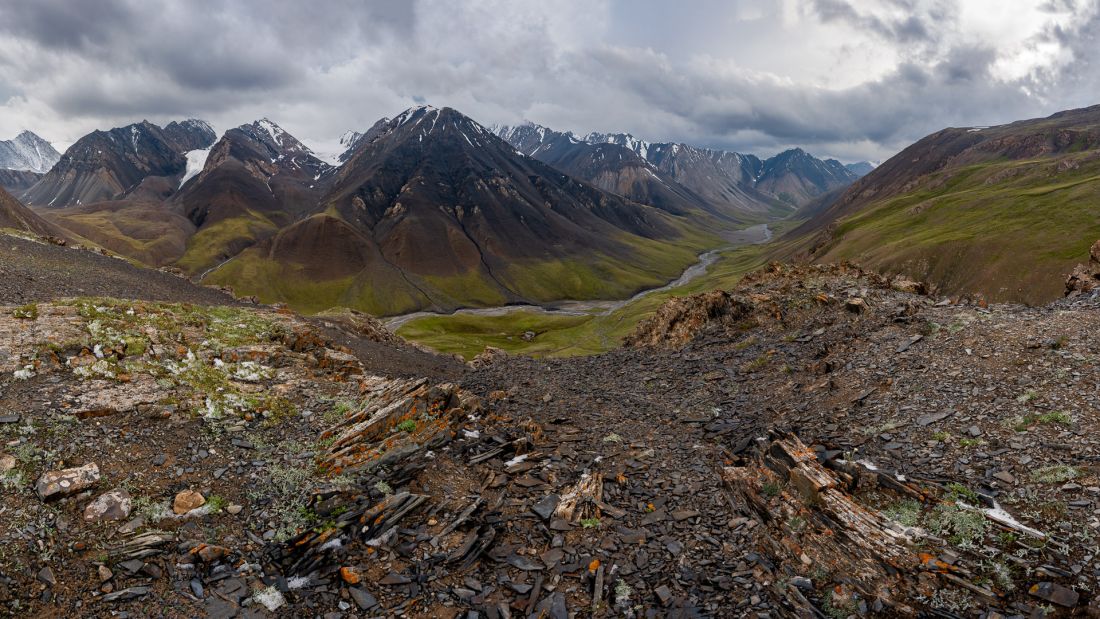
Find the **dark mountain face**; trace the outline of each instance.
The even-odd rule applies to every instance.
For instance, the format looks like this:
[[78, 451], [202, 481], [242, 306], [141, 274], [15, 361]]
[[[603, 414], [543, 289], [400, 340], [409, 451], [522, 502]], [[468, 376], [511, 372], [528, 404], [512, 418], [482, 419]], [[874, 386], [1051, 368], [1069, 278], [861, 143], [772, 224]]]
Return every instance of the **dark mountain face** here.
[[214, 134], [206, 124], [199, 121], [173, 123], [164, 129], [146, 121], [107, 131], [96, 131], [82, 138], [69, 148], [54, 167], [22, 196], [30, 204], [56, 208], [119, 199], [135, 191], [148, 179], [154, 193], [163, 194], [167, 185], [171, 193], [186, 168], [185, 152], [209, 146], [213, 142]]
[[[488, 263], [521, 257], [535, 257], [582, 248], [615, 247], [614, 234], [625, 232], [645, 237], [659, 237], [672, 234], [666, 223], [653, 217], [654, 212], [578, 182], [540, 162], [519, 157], [508, 144], [468, 118], [451, 109], [419, 108], [410, 110], [386, 124], [372, 140], [364, 141], [335, 177], [333, 188], [323, 202], [336, 208], [348, 222], [369, 230], [399, 262], [400, 246], [425, 240], [447, 230], [435, 251], [475, 256], [490, 248], [483, 259]], [[435, 260], [423, 255], [415, 260], [432, 270], [448, 271], [477, 265], [464, 260], [457, 265], [442, 255]]]
[[41, 174], [46, 172], [59, 160], [60, 155], [49, 142], [30, 131], [24, 131], [15, 138], [7, 141], [0, 141], [0, 169], [5, 170], [31, 171]]
[[163, 128], [164, 137], [173, 145], [176, 150], [185, 153], [191, 151], [209, 148], [218, 137], [208, 123], [197, 119], [189, 119], [181, 122], [173, 121]]
[[172, 201], [197, 228], [198, 233], [181, 262], [189, 270], [204, 270], [230, 257], [259, 240], [272, 235], [279, 228], [293, 223], [313, 210], [327, 185], [334, 168], [318, 158], [296, 138], [267, 118], [230, 130], [211, 148], [202, 171], [187, 181]]
[[629, 271], [643, 263], [638, 251], [652, 252], [665, 240], [680, 237], [679, 227], [667, 213], [620, 198], [576, 180], [539, 161], [522, 156], [496, 135], [454, 110], [419, 107], [378, 124], [358, 139], [346, 162], [331, 176], [331, 185], [313, 216], [280, 230], [279, 234], [226, 267], [239, 270], [237, 277], [218, 271], [218, 282], [274, 268], [290, 276], [289, 264], [310, 281], [352, 280], [348, 289], [361, 287], [360, 281], [392, 282], [412, 307], [452, 307], [461, 304], [578, 297], [575, 290], [559, 292], [561, 285], [554, 277], [579, 278], [559, 272], [579, 260], [575, 269], [588, 275], [603, 262], [613, 259]]
[[530, 123], [513, 127], [496, 127], [493, 131], [522, 153], [550, 165], [571, 176], [587, 181], [599, 188], [639, 203], [650, 205], [674, 214], [684, 214], [694, 209], [709, 211], [719, 215], [725, 215], [720, 211], [715, 211], [709, 202], [675, 181], [634, 151], [622, 145], [611, 143], [589, 143], [578, 139], [571, 133], [556, 132]]
[[44, 175], [35, 171], [23, 170], [0, 169], [0, 187], [16, 195], [21, 194], [39, 180]]
[[855, 162], [857, 163], [846, 164], [845, 167], [851, 172], [858, 177], [862, 177], [871, 172], [875, 166], [871, 163], [867, 161]]
[[768, 193], [793, 206], [805, 204], [814, 198], [850, 184], [856, 180], [857, 176], [835, 159], [820, 160], [802, 150], [796, 148], [781, 153], [764, 161], [756, 185], [757, 189]]
[[[784, 153], [765, 162], [752, 155], [704, 149], [683, 144], [646, 142], [627, 134], [590, 133], [582, 138], [530, 124], [513, 127], [499, 127], [494, 130], [521, 152], [631, 199], [673, 210], [701, 207], [712, 213], [737, 218], [785, 215], [798, 206], [848, 183], [857, 178], [837, 162], [819, 160], [801, 151]], [[605, 149], [600, 159], [593, 151], [593, 146]], [[633, 159], [620, 151], [634, 154]]]

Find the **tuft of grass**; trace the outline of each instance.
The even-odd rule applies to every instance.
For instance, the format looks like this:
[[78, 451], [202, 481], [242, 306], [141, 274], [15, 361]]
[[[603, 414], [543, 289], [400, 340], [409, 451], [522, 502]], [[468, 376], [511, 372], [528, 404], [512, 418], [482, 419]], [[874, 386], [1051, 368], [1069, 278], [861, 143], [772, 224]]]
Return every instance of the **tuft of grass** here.
[[417, 428], [417, 424], [415, 420], [408, 419], [398, 424], [397, 429], [405, 432], [410, 433], [415, 432]]
[[1055, 411], [1039, 415], [1030, 413], [1029, 414], [1016, 416], [1008, 420], [1005, 424], [1012, 428], [1015, 432], [1025, 432], [1037, 425], [1057, 425], [1068, 426], [1073, 424], [1073, 418], [1069, 413], [1064, 411]]
[[775, 497], [779, 495], [781, 491], [781, 487], [779, 483], [773, 481], [769, 481], [764, 483], [762, 487], [762, 491], [766, 497]]
[[946, 485], [947, 492], [945, 499], [952, 502], [956, 502], [962, 500], [975, 505], [979, 500], [978, 494], [969, 488], [957, 482], [951, 482]]
[[1054, 465], [1036, 469], [1032, 471], [1030, 476], [1033, 481], [1040, 483], [1063, 483], [1079, 477], [1081, 473], [1079, 469], [1068, 465]]
[[599, 528], [601, 523], [599, 518], [587, 518], [580, 521], [581, 524], [584, 529]]
[[12, 309], [11, 314], [15, 319], [36, 320], [39, 316], [39, 311], [36, 304], [28, 304]]

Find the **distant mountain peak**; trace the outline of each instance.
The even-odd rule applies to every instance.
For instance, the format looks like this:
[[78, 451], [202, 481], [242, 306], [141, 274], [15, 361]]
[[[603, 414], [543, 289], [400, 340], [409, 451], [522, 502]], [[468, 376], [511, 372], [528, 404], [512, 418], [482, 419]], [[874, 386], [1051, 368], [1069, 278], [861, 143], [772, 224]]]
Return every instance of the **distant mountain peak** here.
[[45, 173], [62, 157], [51, 144], [30, 130], [23, 130], [14, 139], [7, 141], [0, 141], [0, 169], [22, 170]]

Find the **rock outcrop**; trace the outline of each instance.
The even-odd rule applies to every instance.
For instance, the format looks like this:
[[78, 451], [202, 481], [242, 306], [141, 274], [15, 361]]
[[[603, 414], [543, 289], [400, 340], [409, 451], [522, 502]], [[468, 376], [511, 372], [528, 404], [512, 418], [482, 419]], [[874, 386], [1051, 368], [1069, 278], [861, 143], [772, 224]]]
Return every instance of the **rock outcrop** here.
[[1090, 247], [1089, 263], [1079, 263], [1067, 277], [1065, 285], [1065, 296], [1070, 297], [1093, 292], [1100, 284], [1100, 239]]

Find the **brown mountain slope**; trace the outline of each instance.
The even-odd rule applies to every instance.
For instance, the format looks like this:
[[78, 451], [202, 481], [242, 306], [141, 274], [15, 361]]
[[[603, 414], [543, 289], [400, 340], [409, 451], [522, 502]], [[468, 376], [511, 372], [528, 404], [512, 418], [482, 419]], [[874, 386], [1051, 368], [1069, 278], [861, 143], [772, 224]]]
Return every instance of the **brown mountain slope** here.
[[[408, 110], [360, 140], [344, 165], [332, 176], [331, 186], [315, 215], [280, 230], [277, 236], [246, 251], [209, 275], [211, 281], [233, 285], [244, 292], [314, 310], [341, 304], [386, 314], [421, 309], [616, 296], [673, 279], [705, 242], [698, 230], [685, 235], [686, 222], [658, 209], [633, 203], [574, 179], [538, 161], [521, 155], [505, 142], [455, 110], [424, 107]], [[308, 249], [327, 242], [339, 248], [347, 260], [327, 259], [332, 247], [317, 255]]]
[[13, 197], [6, 191], [0, 187], [0, 229], [9, 229], [41, 236], [64, 236], [57, 228], [40, 217]]
[[1100, 105], [995, 127], [953, 128], [937, 132], [915, 143], [856, 182], [844, 194], [787, 236], [780, 255], [799, 255], [823, 262], [851, 259], [883, 271], [906, 272], [933, 283], [952, 294], [975, 292], [994, 300], [1040, 303], [1061, 295], [1060, 279], [1100, 234]]
[[303, 144], [267, 118], [227, 131], [211, 150], [201, 173], [186, 182], [170, 203], [195, 225], [197, 233], [187, 241], [187, 251], [178, 264], [190, 273], [200, 273], [221, 263], [314, 211], [324, 190], [328, 186], [333, 168], [319, 159]]

